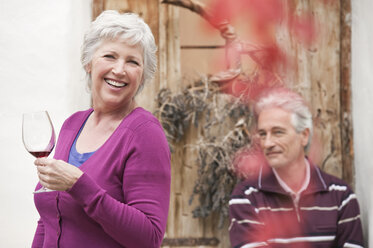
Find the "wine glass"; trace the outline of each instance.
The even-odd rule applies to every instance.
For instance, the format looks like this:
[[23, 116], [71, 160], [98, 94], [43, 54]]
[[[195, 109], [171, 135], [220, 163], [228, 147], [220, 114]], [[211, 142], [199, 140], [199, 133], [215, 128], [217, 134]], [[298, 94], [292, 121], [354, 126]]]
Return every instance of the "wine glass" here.
[[[24, 145], [27, 151], [34, 156], [38, 158], [43, 157], [47, 157], [52, 151], [55, 145], [55, 134], [53, 125], [47, 111], [39, 111], [41, 112], [23, 113], [22, 132], [22, 136]], [[33, 193], [37, 193], [54, 191], [43, 187]]]

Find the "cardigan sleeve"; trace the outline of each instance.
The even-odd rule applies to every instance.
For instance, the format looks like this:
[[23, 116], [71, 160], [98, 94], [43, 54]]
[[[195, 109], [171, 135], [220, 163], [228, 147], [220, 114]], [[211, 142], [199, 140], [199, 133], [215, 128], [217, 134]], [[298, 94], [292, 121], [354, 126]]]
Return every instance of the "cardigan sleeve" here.
[[39, 219], [36, 230], [32, 244], [32, 248], [41, 248], [43, 247], [44, 237], [44, 225], [41, 219]]
[[105, 232], [122, 245], [129, 248], [134, 247], [159, 247], [162, 241], [166, 225], [168, 213], [170, 192], [170, 154], [168, 144], [162, 129], [156, 122], [148, 121], [135, 130], [128, 152], [129, 155], [125, 163], [122, 188], [123, 190], [124, 202], [120, 202], [113, 198], [92, 179], [88, 174], [84, 173], [68, 192], [73, 198], [83, 206], [85, 213], [102, 226]]

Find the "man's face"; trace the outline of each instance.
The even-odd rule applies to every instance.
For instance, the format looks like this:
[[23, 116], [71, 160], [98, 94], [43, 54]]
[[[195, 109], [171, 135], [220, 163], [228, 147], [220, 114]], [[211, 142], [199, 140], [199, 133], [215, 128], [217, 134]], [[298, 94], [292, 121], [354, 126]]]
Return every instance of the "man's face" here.
[[260, 145], [267, 161], [272, 168], [280, 169], [291, 165], [301, 161], [304, 159], [304, 148], [308, 141], [309, 130], [307, 129], [299, 133], [297, 133], [291, 122], [291, 113], [280, 108], [275, 107], [263, 110], [260, 114], [258, 120], [258, 132], [260, 140]]

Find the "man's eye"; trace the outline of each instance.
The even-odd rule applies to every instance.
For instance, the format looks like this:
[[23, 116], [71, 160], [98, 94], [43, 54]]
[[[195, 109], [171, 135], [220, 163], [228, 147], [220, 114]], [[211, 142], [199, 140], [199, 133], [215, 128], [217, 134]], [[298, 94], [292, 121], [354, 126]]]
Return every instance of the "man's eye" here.
[[275, 136], [276, 135], [280, 135], [284, 133], [283, 131], [277, 130], [278, 131], [274, 131]]
[[265, 138], [266, 137], [266, 133], [259, 133], [259, 137], [261, 138]]

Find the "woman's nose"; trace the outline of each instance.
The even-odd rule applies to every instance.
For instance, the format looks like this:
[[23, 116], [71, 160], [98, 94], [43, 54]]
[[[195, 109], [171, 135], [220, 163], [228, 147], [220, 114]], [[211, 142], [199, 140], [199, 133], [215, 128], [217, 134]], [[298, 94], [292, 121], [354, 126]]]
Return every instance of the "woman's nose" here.
[[124, 75], [125, 73], [125, 64], [123, 62], [119, 61], [117, 61], [113, 66], [112, 71], [114, 74], [120, 76], [120, 75]]

